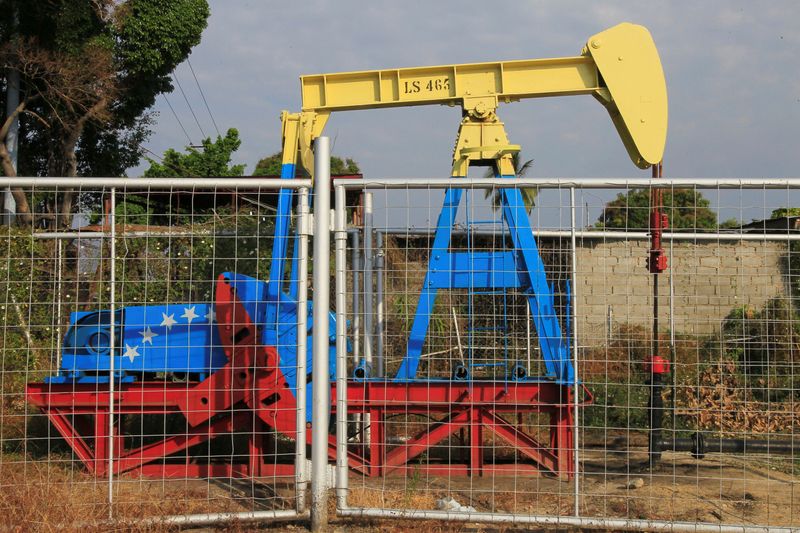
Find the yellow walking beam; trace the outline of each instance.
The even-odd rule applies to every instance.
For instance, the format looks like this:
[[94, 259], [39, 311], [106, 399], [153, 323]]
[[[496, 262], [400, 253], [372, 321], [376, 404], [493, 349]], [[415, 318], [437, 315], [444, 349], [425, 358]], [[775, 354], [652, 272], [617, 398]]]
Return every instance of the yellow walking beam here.
[[606, 107], [634, 163], [643, 169], [662, 160], [667, 128], [667, 97], [665, 80], [659, 56], [649, 31], [642, 26], [624, 23], [594, 35], [589, 39], [580, 56], [551, 59], [522, 60], [311, 75], [301, 76], [302, 112], [315, 122], [311, 138], [320, 135], [329, 114], [334, 111], [437, 104], [462, 106], [466, 115], [474, 120], [492, 120], [498, 104], [530, 98], [585, 94], [591, 94]]

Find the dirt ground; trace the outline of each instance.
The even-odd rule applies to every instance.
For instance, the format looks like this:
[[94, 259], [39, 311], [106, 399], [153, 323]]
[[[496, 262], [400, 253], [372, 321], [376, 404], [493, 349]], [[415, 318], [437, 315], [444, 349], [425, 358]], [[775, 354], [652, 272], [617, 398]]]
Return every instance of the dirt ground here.
[[[582, 452], [582, 474], [579, 485], [581, 510], [583, 516], [800, 527], [800, 468], [790, 462], [712, 454], [699, 461], [686, 454], [665, 453], [659, 467], [648, 469], [644, 448], [615, 451], [589, 450]], [[543, 477], [517, 476], [471, 478], [461, 477], [423, 477], [413, 474], [407, 477], [365, 478], [351, 474], [349, 506], [436, 509], [438, 499], [449, 497], [478, 511], [570, 516], [574, 511], [574, 482]], [[104, 480], [96, 480], [75, 470], [71, 464], [52, 462], [42, 465], [20, 462], [0, 464], [0, 509], [5, 527], [13, 531], [90, 530], [116, 529], [95, 523], [107, 517], [107, 486]], [[263, 483], [252, 480], [205, 480], [171, 481], [124, 478], [118, 481], [115, 493], [115, 516], [131, 521], [121, 529], [163, 530], [155, 526], [136, 526], [140, 518], [170, 514], [293, 508], [292, 485]], [[462, 523], [391, 521], [357, 521], [332, 518], [331, 530], [349, 531], [514, 531], [497, 526]], [[255, 525], [231, 524], [220, 530], [245, 531], [265, 528], [274, 531], [303, 531], [304, 523], [280, 522]]]
[[[800, 476], [791, 476], [792, 463], [714, 454], [698, 461], [686, 453], [665, 453], [659, 466], [653, 469], [647, 467], [645, 450], [612, 453], [604, 451], [583, 451], [582, 474], [579, 486], [582, 516], [663, 520], [800, 527]], [[437, 499], [448, 496], [479, 511], [553, 515], [571, 515], [574, 511], [574, 483], [543, 477], [495, 477], [476, 480], [467, 478], [432, 479], [411, 486], [407, 479], [363, 479], [351, 482], [352, 494], [349, 501], [352, 506], [392, 506], [434, 509]]]

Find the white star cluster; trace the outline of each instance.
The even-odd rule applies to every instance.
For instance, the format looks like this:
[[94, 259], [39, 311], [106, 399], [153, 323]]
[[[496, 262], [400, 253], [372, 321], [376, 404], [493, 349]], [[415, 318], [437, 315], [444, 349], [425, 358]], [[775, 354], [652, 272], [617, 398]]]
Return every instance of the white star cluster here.
[[[199, 319], [205, 318], [206, 323], [212, 325], [216, 319], [216, 315], [213, 306], [209, 306], [207, 314], [201, 316], [197, 312], [197, 305], [184, 306], [182, 314], [176, 320], [174, 312], [169, 314], [161, 312], [162, 319], [158, 327], [164, 327], [167, 333], [176, 325], [184, 325], [180, 319], [184, 319], [187, 326]], [[141, 345], [135, 345], [125, 344], [125, 351], [122, 357], [127, 357], [132, 364], [136, 358], [144, 355], [138, 351], [149, 343], [153, 347], [155, 338], [162, 335], [157, 333], [149, 325], [137, 333], [141, 338]]]

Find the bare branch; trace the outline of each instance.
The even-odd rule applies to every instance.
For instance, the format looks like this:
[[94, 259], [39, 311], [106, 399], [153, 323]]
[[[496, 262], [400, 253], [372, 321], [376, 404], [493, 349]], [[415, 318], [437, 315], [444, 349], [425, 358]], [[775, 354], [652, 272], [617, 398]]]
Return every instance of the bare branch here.
[[111, 22], [113, 20], [115, 12], [114, 8], [115, 6], [113, 0], [89, 0], [97, 16], [102, 22], [107, 23]]
[[6, 119], [3, 124], [0, 128], [0, 141], [4, 141], [7, 136], [12, 124], [16, 120], [19, 115], [25, 108], [27, 104], [27, 100], [23, 100], [17, 107]]
[[50, 126], [50, 125], [45, 119], [35, 112], [34, 112], [29, 109], [23, 111], [23, 113], [32, 116], [45, 126], [47, 128], [51, 127]]

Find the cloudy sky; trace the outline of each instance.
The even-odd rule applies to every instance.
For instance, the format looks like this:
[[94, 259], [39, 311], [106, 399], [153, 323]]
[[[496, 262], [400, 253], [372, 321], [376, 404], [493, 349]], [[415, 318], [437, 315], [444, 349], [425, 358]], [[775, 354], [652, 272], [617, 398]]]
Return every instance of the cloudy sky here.
[[[252, 170], [257, 159], [280, 149], [280, 110], [299, 110], [299, 75], [325, 72], [578, 55], [588, 36], [625, 20], [648, 26], [660, 52], [669, 92], [669, 129], [665, 161], [666, 175], [678, 177], [800, 177], [800, 1], [554, 2], [530, 1], [436, 2], [411, 0], [362, 2], [338, 1], [271, 2], [251, 0], [212, 0], [209, 25], [190, 60], [220, 131], [238, 127], [243, 141], [237, 158]], [[604, 109], [589, 96], [531, 100], [503, 106], [499, 110], [512, 142], [523, 145], [523, 157], [535, 159], [532, 176], [638, 176], [643, 174], [631, 164]], [[454, 138], [460, 117], [458, 108], [428, 107], [350, 112], [332, 116], [325, 133], [334, 141], [334, 154], [355, 158], [369, 177], [420, 177], [448, 175]], [[199, 142], [202, 134], [185, 100], [189, 101], [206, 136], [216, 132], [186, 63], [175, 71], [187, 98], [177, 91], [166, 99], [158, 99], [158, 119], [147, 149], [159, 154], [168, 148]]]

